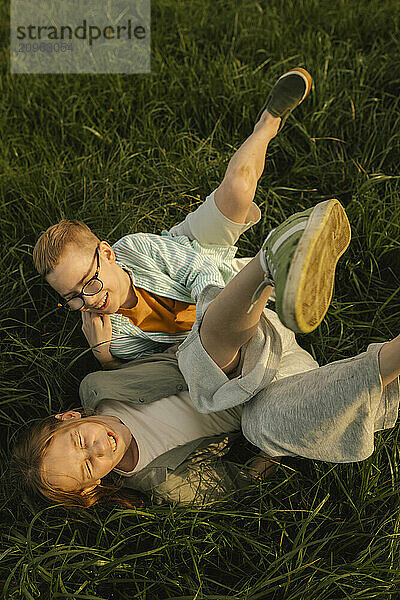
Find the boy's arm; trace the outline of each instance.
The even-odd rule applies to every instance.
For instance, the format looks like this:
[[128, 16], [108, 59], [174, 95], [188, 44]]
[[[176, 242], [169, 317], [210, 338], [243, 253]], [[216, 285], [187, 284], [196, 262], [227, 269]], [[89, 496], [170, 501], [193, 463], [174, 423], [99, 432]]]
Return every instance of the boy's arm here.
[[132, 269], [135, 273], [135, 266], [155, 277], [159, 270], [184, 287], [190, 292], [192, 299], [196, 302], [202, 290], [208, 285], [212, 284], [224, 288], [225, 283], [217, 266], [208, 256], [201, 254], [189, 246], [184, 246], [170, 238], [152, 234], [140, 233], [126, 236], [117, 242], [113, 247], [117, 252], [118, 260], [133, 264]]
[[110, 316], [106, 314], [104, 315], [84, 311], [81, 313], [82, 321], [82, 330], [95, 357], [100, 363], [103, 370], [109, 370], [117, 368], [126, 360], [131, 360], [157, 352], [161, 352], [165, 350], [165, 344], [161, 344], [147, 340], [138, 340], [141, 345], [135, 344], [135, 338], [128, 334], [123, 337], [119, 334], [119, 339], [123, 341], [122, 348], [114, 349], [111, 353], [112, 324]]
[[122, 363], [112, 355], [110, 351], [110, 345], [112, 334], [112, 328], [110, 316], [106, 314], [102, 315], [91, 312], [81, 311], [82, 323], [82, 330], [88, 342], [92, 349], [93, 354], [100, 363], [103, 369], [108, 370], [114, 369]]

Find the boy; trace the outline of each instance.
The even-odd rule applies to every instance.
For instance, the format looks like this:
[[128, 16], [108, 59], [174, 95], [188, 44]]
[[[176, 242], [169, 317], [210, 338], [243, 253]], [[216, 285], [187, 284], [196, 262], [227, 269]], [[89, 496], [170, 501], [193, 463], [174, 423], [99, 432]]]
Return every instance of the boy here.
[[[37, 269], [63, 298], [61, 305], [72, 310], [80, 310], [83, 323], [82, 329], [90, 346], [104, 369], [113, 369], [120, 365], [120, 359], [130, 359], [159, 351], [184, 339], [196, 320], [195, 305], [202, 290], [209, 285], [224, 286], [247, 260], [234, 262], [235, 245], [239, 235], [260, 220], [260, 211], [253, 201], [257, 183], [263, 171], [268, 143], [277, 133], [292, 110], [305, 99], [311, 89], [312, 79], [308, 72], [301, 68], [296, 68], [284, 74], [278, 79], [261, 111], [253, 132], [231, 159], [222, 183], [197, 210], [187, 216], [185, 220], [160, 236], [142, 233], [126, 236], [111, 247], [107, 242], [99, 240], [84, 224], [74, 221], [63, 221], [49, 228], [39, 239], [34, 249], [34, 261]], [[281, 318], [285, 323], [286, 309], [281, 310], [281, 298], [276, 307]], [[329, 303], [312, 326], [317, 328], [328, 307]], [[302, 323], [297, 323], [298, 330], [302, 331]]]

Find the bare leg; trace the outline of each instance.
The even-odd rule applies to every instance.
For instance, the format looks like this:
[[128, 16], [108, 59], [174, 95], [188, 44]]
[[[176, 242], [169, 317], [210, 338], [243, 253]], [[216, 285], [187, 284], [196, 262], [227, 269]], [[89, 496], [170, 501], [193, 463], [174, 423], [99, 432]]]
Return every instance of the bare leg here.
[[256, 124], [252, 133], [234, 154], [229, 163], [223, 180], [215, 192], [214, 198], [216, 205], [223, 214], [232, 221], [239, 223], [244, 223], [258, 219], [259, 209], [253, 202], [258, 181], [264, 169], [266, 151], [269, 143], [276, 135], [281, 119], [272, 116], [265, 110]]
[[380, 372], [384, 387], [400, 376], [400, 335], [399, 335], [392, 340], [385, 343], [380, 350], [379, 355], [379, 362]]
[[273, 288], [269, 286], [265, 287], [249, 314], [248, 309], [251, 304], [253, 294], [263, 279], [264, 275], [258, 253], [227, 285], [210, 305], [205, 314], [200, 329], [200, 338], [203, 346], [215, 363], [228, 374], [237, 364], [239, 348], [251, 338], [257, 327], [262, 312]]

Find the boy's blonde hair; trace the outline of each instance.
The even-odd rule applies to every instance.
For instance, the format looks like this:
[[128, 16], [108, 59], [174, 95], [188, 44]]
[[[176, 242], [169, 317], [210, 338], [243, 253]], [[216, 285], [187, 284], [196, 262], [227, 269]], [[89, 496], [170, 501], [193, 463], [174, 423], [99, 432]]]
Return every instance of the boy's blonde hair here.
[[58, 223], [50, 227], [44, 232], [40, 236], [35, 245], [33, 252], [33, 259], [35, 267], [40, 274], [46, 276], [57, 266], [66, 247], [71, 244], [79, 244], [79, 247], [90, 250], [95, 248], [100, 242], [99, 238], [91, 231], [89, 227], [82, 222], [75, 220], [63, 220]]

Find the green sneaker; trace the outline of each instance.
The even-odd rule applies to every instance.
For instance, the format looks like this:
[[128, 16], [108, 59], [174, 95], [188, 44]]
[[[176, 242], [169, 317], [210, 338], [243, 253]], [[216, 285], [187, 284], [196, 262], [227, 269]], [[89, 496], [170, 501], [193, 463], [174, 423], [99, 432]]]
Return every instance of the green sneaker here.
[[300, 67], [296, 67], [282, 75], [277, 81], [273, 87], [263, 107], [257, 117], [257, 122], [265, 110], [276, 117], [280, 117], [281, 121], [278, 131], [282, 128], [290, 113], [306, 98], [310, 91], [312, 86], [312, 77], [306, 70]]
[[263, 282], [255, 292], [252, 302], [266, 285], [275, 285], [276, 311], [282, 323], [295, 332], [309, 333], [318, 327], [327, 312], [332, 297], [336, 264], [349, 245], [351, 237], [351, 228], [344, 209], [338, 200], [330, 199], [302, 212], [294, 214], [283, 223], [269, 233], [261, 249], [260, 261], [266, 274]]

